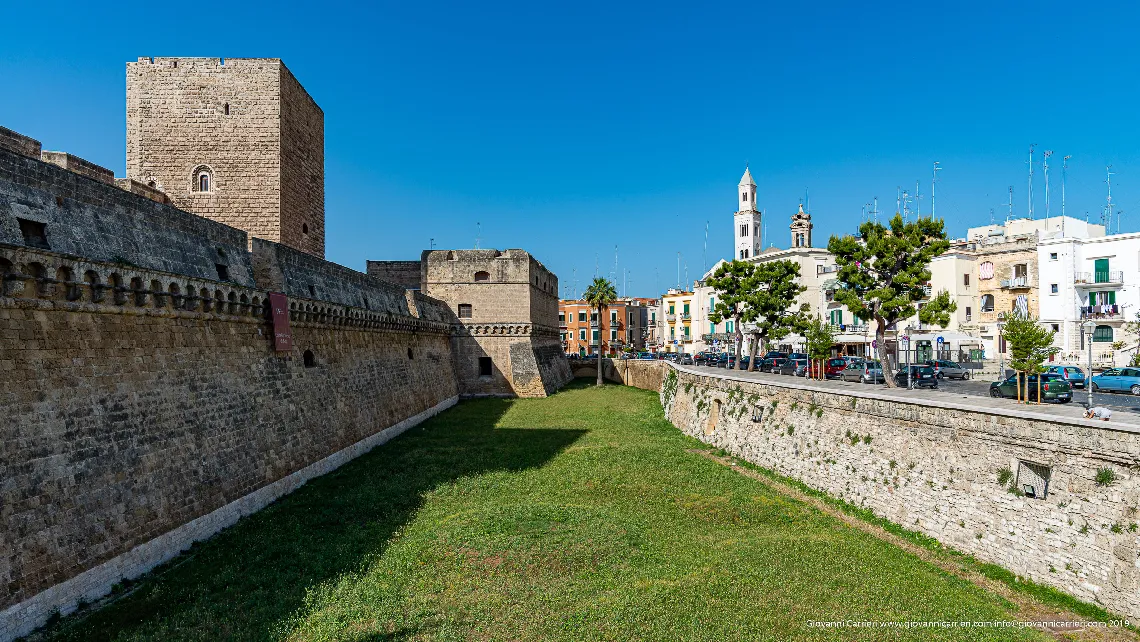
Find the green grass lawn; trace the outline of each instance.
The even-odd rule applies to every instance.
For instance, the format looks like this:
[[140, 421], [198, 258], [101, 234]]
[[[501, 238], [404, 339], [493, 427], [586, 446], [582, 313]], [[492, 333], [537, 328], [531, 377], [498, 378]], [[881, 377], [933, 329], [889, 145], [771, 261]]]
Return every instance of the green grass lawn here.
[[1017, 620], [1011, 605], [894, 547], [686, 449], [698, 445], [665, 421], [655, 393], [612, 385], [600, 390], [577, 384], [549, 399], [467, 401], [236, 525], [133, 586], [133, 591], [105, 608], [61, 621], [46, 637], [59, 640], [700, 640], [819, 640], [1042, 639], [1033, 632], [1015, 630], [822, 630], [807, 627], [807, 620]]

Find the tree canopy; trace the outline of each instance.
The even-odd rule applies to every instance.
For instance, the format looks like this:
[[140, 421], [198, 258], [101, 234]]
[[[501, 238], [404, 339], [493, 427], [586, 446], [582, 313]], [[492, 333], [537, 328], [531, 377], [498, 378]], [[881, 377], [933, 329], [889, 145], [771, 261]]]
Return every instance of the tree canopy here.
[[[907, 222], [897, 213], [887, 225], [869, 221], [860, 225], [857, 236], [831, 236], [827, 249], [834, 255], [839, 268], [836, 277], [841, 287], [836, 291], [835, 300], [846, 306], [855, 317], [865, 321], [875, 320], [879, 357], [884, 364], [889, 363], [884, 339], [887, 328], [917, 314], [921, 322], [945, 326], [956, 307], [948, 292], [941, 291], [923, 305], [917, 305], [928, 296], [927, 289], [931, 275], [928, 265], [932, 259], [949, 249], [942, 219], [923, 218]], [[894, 385], [892, 378], [887, 376], [888, 387]]]
[[738, 260], [734, 260], [719, 266], [710, 277], [705, 280], [706, 285], [717, 291], [716, 303], [709, 313], [709, 319], [714, 323], [720, 323], [728, 318], [734, 320], [734, 352], [738, 369], [743, 368], [740, 356], [742, 336], [741, 322], [750, 320], [753, 313], [750, 303], [757, 286], [755, 278], [756, 270], [755, 264]]
[[598, 345], [597, 386], [603, 385], [603, 358], [601, 347], [601, 340], [600, 325], [603, 311], [618, 298], [614, 285], [607, 279], [603, 277], [595, 277], [584, 293], [584, 299], [591, 307], [597, 311]]

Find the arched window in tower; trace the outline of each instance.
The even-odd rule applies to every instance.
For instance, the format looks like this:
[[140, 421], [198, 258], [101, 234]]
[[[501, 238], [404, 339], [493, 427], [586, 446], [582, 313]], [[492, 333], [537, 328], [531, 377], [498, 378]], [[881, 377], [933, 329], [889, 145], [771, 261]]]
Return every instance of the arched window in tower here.
[[205, 193], [213, 191], [213, 183], [212, 170], [207, 166], [203, 165], [195, 168], [192, 177], [192, 183], [191, 187], [192, 191]]

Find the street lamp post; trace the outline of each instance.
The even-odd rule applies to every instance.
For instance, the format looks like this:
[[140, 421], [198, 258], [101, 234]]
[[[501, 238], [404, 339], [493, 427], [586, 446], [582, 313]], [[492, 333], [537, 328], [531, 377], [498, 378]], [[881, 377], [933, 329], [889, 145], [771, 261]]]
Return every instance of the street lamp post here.
[[1095, 323], [1090, 319], [1082, 324], [1086, 340], [1088, 352], [1088, 372], [1086, 380], [1087, 402], [1086, 409], [1091, 409], [1093, 405], [1092, 376], [1092, 340], [1095, 327]]
[[996, 348], [999, 355], [999, 380], [1004, 380], [1004, 353], [1001, 349], [1003, 323], [999, 321], [996, 325], [998, 332], [997, 343]]
[[907, 387], [908, 391], [912, 389], [912, 385], [910, 363], [910, 336], [914, 328], [912, 325], [908, 325], [905, 329], [906, 333], [905, 339], [906, 343], [905, 353], [906, 361]]

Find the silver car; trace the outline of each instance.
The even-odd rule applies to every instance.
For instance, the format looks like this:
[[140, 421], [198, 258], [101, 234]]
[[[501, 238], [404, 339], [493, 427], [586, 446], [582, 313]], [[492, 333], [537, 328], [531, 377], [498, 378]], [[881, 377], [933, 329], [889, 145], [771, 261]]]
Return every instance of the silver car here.
[[881, 363], [878, 361], [857, 361], [838, 373], [838, 378], [843, 381], [856, 381], [867, 384], [870, 383], [881, 383], [885, 382], [883, 375]]
[[955, 379], [968, 380], [970, 377], [970, 371], [955, 362], [947, 360], [928, 360], [924, 364], [933, 368], [938, 379]]

